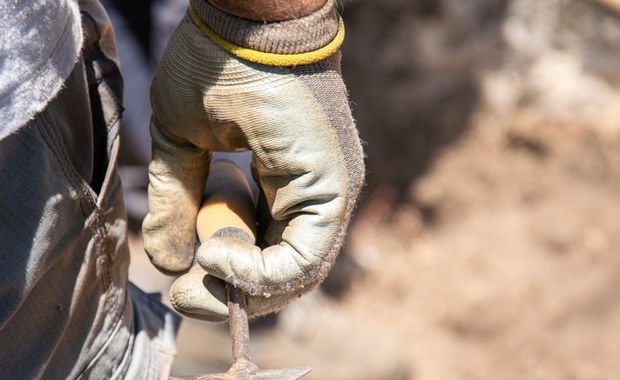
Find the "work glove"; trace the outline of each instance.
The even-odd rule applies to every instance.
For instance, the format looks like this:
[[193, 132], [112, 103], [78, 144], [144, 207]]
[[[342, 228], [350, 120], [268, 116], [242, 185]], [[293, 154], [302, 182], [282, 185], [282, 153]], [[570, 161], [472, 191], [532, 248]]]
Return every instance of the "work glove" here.
[[172, 295], [174, 306], [181, 312], [211, 320], [225, 319], [227, 315], [224, 281], [239, 287], [248, 295], [249, 315], [259, 315], [279, 310], [291, 300], [314, 288], [325, 278], [339, 251], [364, 178], [363, 152], [350, 111], [346, 89], [341, 78], [339, 49], [343, 34], [342, 23], [331, 0], [315, 13], [299, 19], [272, 23], [253, 22], [223, 13], [203, 0], [191, 0], [188, 12], [169, 41], [151, 88], [152, 118], [150, 127], [152, 139], [152, 160], [149, 166], [149, 212], [143, 224], [144, 246], [153, 264], [167, 274], [181, 274], [190, 270], [194, 261], [196, 238], [196, 219], [214, 151], [252, 151], [255, 179], [261, 189], [272, 219], [263, 232], [264, 250], [251, 243], [215, 236], [205, 241], [198, 250], [196, 266], [187, 275], [185, 288], [196, 287], [190, 300], [175, 300], [182, 292]]

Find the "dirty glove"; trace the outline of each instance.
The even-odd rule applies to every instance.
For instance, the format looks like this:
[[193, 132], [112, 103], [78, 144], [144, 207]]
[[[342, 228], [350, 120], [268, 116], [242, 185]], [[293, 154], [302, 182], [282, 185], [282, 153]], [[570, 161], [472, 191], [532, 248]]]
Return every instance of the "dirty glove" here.
[[[225, 14], [201, 0], [191, 0], [189, 13], [171, 37], [151, 89], [153, 155], [149, 170], [149, 212], [143, 226], [145, 248], [154, 265], [164, 272], [178, 274], [188, 271], [192, 265], [195, 250], [196, 218], [213, 151], [252, 150], [256, 179], [263, 191], [273, 220], [262, 237], [268, 246], [262, 250], [251, 244], [238, 244], [232, 249], [225, 238], [213, 237], [199, 248], [198, 262], [211, 275], [240, 287], [249, 295], [274, 300], [273, 304], [262, 302], [249, 314], [262, 314], [277, 310], [285, 305], [284, 299], [292, 299], [318, 285], [327, 274], [343, 242], [348, 222], [363, 181], [364, 172], [363, 153], [350, 111], [346, 90], [340, 75], [339, 49], [343, 30], [332, 0], [315, 13], [296, 20], [268, 23], [254, 22]], [[224, 311], [216, 301], [218, 297], [205, 297], [203, 309]]]

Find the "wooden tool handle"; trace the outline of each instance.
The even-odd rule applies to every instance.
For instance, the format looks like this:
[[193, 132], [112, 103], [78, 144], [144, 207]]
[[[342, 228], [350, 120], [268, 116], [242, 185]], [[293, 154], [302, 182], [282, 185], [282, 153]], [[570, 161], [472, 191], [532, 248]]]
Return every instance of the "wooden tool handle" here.
[[205, 192], [205, 198], [198, 214], [197, 221], [197, 230], [200, 241], [203, 242], [219, 230], [232, 227], [245, 231], [254, 241], [256, 236], [255, 208], [248, 182], [240, 168], [231, 162], [225, 161], [218, 161], [213, 163]]

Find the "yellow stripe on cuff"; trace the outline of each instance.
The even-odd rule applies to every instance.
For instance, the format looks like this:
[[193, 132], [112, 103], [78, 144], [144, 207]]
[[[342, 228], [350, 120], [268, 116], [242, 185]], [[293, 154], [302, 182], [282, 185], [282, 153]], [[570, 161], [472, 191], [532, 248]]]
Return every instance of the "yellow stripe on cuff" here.
[[235, 44], [222, 38], [206, 25], [196, 12], [190, 1], [190, 16], [196, 24], [207, 37], [218, 46], [237, 57], [252, 62], [272, 66], [293, 66], [304, 65], [318, 62], [327, 58], [337, 52], [344, 40], [344, 22], [340, 16], [337, 34], [332, 41], [319, 49], [307, 52], [290, 54], [262, 52], [241, 46]]

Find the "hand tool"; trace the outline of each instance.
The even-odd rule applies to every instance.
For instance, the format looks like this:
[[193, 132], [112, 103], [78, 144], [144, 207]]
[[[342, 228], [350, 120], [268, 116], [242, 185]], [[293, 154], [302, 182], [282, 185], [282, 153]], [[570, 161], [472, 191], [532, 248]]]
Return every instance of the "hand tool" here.
[[[227, 161], [215, 161], [212, 166], [208, 184], [205, 191], [205, 198], [198, 215], [197, 228], [199, 237], [202, 242], [213, 236], [241, 239], [254, 244], [255, 240], [255, 210], [246, 178], [237, 166]], [[310, 368], [304, 367], [281, 369], [261, 370], [250, 360], [250, 342], [248, 318], [246, 308], [246, 297], [242, 290], [228, 284], [229, 325], [232, 339], [233, 363], [229, 370], [225, 373], [211, 374], [178, 378], [186, 380], [288, 380], [298, 379], [310, 372]]]

